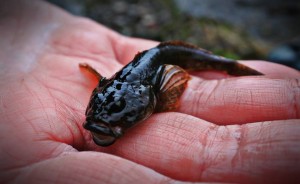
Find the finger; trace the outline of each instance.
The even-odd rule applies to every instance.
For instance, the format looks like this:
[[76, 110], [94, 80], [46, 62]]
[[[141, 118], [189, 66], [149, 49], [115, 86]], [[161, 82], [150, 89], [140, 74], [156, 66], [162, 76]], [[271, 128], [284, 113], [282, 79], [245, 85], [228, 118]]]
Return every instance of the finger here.
[[[6, 174], [6, 180], [12, 180], [16, 183], [63, 183], [67, 184], [80, 183], [103, 183], [107, 184], [122, 183], [143, 183], [145, 180], [149, 183], [176, 183], [171, 179], [161, 175], [150, 169], [140, 165], [118, 157], [102, 153], [90, 152], [82, 152], [80, 153], [74, 153], [41, 162]], [[175, 182], [179, 184], [184, 182]]]
[[198, 78], [194, 78], [189, 81], [188, 87], [181, 98], [181, 104], [178, 110], [180, 112], [186, 113], [217, 124], [240, 124], [244, 123], [262, 121], [284, 119], [300, 118], [300, 84], [298, 79], [271, 79], [264, 77], [241, 77], [239, 78], [233, 78], [222, 80], [203, 80]]
[[290, 181], [300, 181], [299, 173], [300, 171], [300, 143], [299, 138], [300, 124], [299, 120], [293, 120], [255, 123], [244, 125], [217, 126], [191, 116], [175, 113], [167, 113], [163, 114], [156, 114], [135, 128], [112, 146], [107, 148], [97, 148], [99, 150], [118, 155], [151, 168], [169, 177], [181, 180], [200, 181], [215, 181], [245, 183], [283, 183], [286, 179]]

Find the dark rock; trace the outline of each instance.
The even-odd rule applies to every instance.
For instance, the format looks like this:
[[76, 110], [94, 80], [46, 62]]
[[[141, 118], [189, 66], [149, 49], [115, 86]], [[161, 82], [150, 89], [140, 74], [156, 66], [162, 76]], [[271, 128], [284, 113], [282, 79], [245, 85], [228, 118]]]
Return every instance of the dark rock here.
[[275, 48], [270, 52], [268, 56], [268, 60], [274, 62], [288, 66], [292, 67], [296, 69], [300, 70], [300, 41], [296, 42], [293, 42], [281, 45]]

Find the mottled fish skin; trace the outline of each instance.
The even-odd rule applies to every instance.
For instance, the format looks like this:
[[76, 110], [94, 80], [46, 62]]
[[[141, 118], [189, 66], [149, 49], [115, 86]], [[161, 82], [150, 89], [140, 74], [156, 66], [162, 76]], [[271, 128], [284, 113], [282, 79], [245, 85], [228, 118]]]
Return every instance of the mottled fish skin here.
[[164, 42], [155, 47], [137, 54], [134, 59], [109, 79], [103, 77], [91, 67], [86, 64], [80, 64], [81, 68], [85, 69], [96, 76], [99, 81], [98, 85], [94, 90], [91, 96], [89, 104], [86, 110], [86, 121], [84, 124], [84, 128], [92, 132], [94, 142], [101, 146], [108, 146], [112, 144], [130, 128], [149, 117], [153, 112], [171, 110], [176, 109], [179, 105], [178, 101], [183, 92], [186, 87], [189, 76], [185, 70], [190, 71], [216, 70], [226, 72], [231, 75], [239, 76], [254, 75], [262, 75], [261, 73], [237, 62], [233, 60], [214, 55], [208, 51], [201, 49], [189, 44], [177, 41]]

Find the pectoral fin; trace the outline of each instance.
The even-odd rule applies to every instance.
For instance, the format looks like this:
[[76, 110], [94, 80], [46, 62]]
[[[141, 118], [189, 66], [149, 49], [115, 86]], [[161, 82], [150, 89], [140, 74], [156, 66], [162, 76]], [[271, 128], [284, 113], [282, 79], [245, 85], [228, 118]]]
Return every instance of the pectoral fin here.
[[80, 68], [88, 72], [97, 78], [98, 82], [99, 81], [103, 78], [101, 74], [97, 72], [94, 68], [89, 65], [85, 63], [80, 63], [79, 66]]
[[167, 111], [171, 111], [177, 109], [179, 105], [179, 100], [187, 85], [187, 83], [189, 79], [189, 75], [186, 71], [179, 67], [175, 65], [165, 65], [164, 68], [160, 83], [160, 90], [155, 111], [158, 112]]

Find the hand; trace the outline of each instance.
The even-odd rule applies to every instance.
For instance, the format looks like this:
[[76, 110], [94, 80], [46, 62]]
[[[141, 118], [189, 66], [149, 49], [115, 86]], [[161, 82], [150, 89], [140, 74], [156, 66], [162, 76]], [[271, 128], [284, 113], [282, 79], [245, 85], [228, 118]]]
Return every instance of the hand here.
[[286, 67], [265, 62], [247, 62], [246, 64], [266, 74], [262, 77], [243, 77], [218, 80], [212, 78], [221, 77], [211, 72], [202, 72], [193, 77], [181, 99], [181, 106], [178, 112], [159, 113], [153, 115], [144, 122], [131, 130], [111, 147], [103, 148], [96, 146], [91, 139], [89, 132], [83, 129], [84, 113], [90, 94], [97, 83], [79, 70], [78, 63], [87, 62], [94, 67], [104, 76], [109, 77], [117, 71], [139, 51], [155, 46], [155, 42], [124, 37], [90, 20], [73, 16], [44, 2], [15, 1], [10, 3], [2, 2], [0, 13], [4, 12], [0, 20], [0, 62], [1, 79], [0, 96], [0, 164], [0, 184], [9, 181], [27, 183], [75, 183], [141, 183], [142, 181], [168, 183], [175, 180], [194, 181], [242, 182], [247, 183], [261, 182], [268, 183], [294, 181], [299, 181], [300, 163], [300, 93], [299, 72]]

